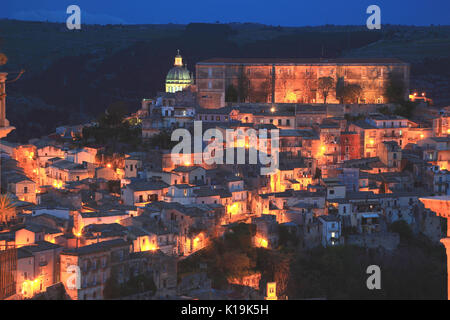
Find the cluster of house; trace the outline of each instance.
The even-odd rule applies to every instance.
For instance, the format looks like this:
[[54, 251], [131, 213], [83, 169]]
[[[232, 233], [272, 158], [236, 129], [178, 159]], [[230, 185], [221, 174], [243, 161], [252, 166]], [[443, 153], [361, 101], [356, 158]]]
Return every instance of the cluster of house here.
[[[157, 289], [151, 297], [224, 297], [223, 293], [213, 289], [204, 271], [178, 279], [177, 262], [203, 249], [240, 223], [253, 225], [252, 245], [274, 250], [281, 246], [280, 232], [288, 232], [295, 236], [299, 250], [348, 244], [371, 248], [396, 249], [400, 236], [389, 229], [392, 223], [403, 220], [415, 231], [438, 243], [443, 231], [441, 218], [421, 204], [418, 198], [427, 195], [450, 195], [450, 108], [442, 109], [424, 108], [420, 120], [378, 113], [375, 105], [275, 103], [237, 103], [206, 109], [199, 107], [197, 92], [190, 87], [183, 91], [161, 93], [154, 99], [144, 99], [140, 110], [133, 117], [139, 118], [144, 141], [179, 127], [192, 129], [194, 121], [202, 121], [204, 130], [215, 128], [222, 131], [230, 129], [246, 132], [263, 128], [279, 130], [279, 166], [269, 175], [260, 175], [261, 164], [193, 163], [197, 152], [194, 147], [183, 163], [174, 162], [170, 151], [157, 148], [121, 155], [106, 156], [101, 146], [78, 146], [73, 139], [83, 133], [79, 126], [58, 128], [56, 133], [40, 139], [34, 139], [25, 145], [1, 141], [1, 189], [14, 199], [17, 213], [2, 222], [0, 233], [0, 250], [16, 249], [14, 298], [28, 298], [50, 292], [58, 285], [70, 299], [103, 299], [110, 279], [124, 285], [136, 276], [150, 275]], [[243, 278], [229, 280], [229, 284], [253, 289], [240, 296], [259, 297], [261, 274], [255, 273]], [[246, 152], [261, 145], [259, 140], [254, 144], [247, 138], [238, 147]]]

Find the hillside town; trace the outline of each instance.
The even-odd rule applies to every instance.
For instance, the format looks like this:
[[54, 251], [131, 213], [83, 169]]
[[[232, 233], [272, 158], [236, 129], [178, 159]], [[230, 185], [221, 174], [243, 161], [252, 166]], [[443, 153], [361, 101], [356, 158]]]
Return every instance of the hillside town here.
[[[47, 136], [34, 138], [25, 144], [9, 142], [4, 139], [14, 128], [7, 119], [7, 72], [0, 73], [1, 192], [0, 205], [0, 299], [60, 299], [83, 300], [121, 299], [288, 299], [286, 280], [283, 276], [286, 251], [307, 252], [315, 248], [352, 247], [393, 253], [401, 244], [401, 229], [406, 228], [436, 246], [447, 236], [446, 220], [450, 198], [450, 107], [436, 107], [426, 93], [410, 88], [410, 65], [396, 59], [211, 59], [198, 62], [193, 73], [188, 69], [179, 50], [159, 94], [154, 97], [142, 97], [142, 106], [134, 106], [135, 113], [126, 113], [119, 102], [107, 108], [103, 117], [84, 124], [61, 126]], [[180, 140], [172, 138], [176, 129], [186, 129], [194, 137], [178, 162], [172, 149]], [[217, 144], [217, 138], [207, 134], [212, 129], [225, 135], [229, 131], [241, 133], [220, 145], [225, 152], [205, 157], [205, 150]], [[253, 152], [266, 153], [278, 161], [270, 174], [260, 174], [267, 163], [247, 161]], [[272, 257], [275, 267], [270, 269], [261, 261], [265, 255]], [[200, 135], [200, 150], [194, 145], [196, 135]], [[244, 161], [235, 161], [234, 153], [243, 155]], [[226, 271], [214, 269], [219, 263]], [[235, 249], [248, 245], [245, 252]], [[194, 129], [201, 122], [201, 132]]]

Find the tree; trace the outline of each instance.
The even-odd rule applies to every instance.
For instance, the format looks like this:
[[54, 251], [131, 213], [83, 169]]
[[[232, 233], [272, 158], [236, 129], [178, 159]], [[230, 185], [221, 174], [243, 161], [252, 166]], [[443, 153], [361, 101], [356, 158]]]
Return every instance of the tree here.
[[388, 80], [387, 84], [385, 88], [384, 94], [388, 102], [393, 103], [400, 103], [404, 101], [405, 89], [404, 83], [402, 80], [400, 75], [391, 72], [390, 74], [389, 72]]
[[390, 225], [390, 230], [399, 234], [400, 238], [401, 241], [408, 242], [413, 238], [413, 233], [411, 228], [406, 221], [402, 220], [397, 220]]
[[345, 85], [344, 81], [344, 77], [339, 76], [337, 77], [336, 88], [336, 98], [339, 99], [340, 103], [343, 104], [344, 102], [344, 89]]
[[225, 94], [225, 101], [228, 102], [238, 102], [238, 92], [235, 87], [231, 84], [227, 87]]
[[337, 85], [336, 93], [341, 103], [358, 103], [358, 101], [362, 93], [362, 87], [358, 84], [347, 84], [339, 83], [339, 88]]
[[121, 298], [140, 293], [145, 292], [151, 291], [154, 293], [157, 289], [152, 277], [150, 274], [138, 274], [140, 275], [130, 277], [125, 283], [119, 284], [116, 274], [112, 274], [108, 279], [105, 284], [104, 288], [103, 293], [105, 299], [114, 299]]
[[316, 168], [316, 171], [313, 179], [320, 179], [322, 175], [321, 170], [320, 168]]
[[240, 223], [240, 224], [233, 226], [230, 232], [225, 234], [225, 243], [228, 249], [238, 249], [242, 251], [249, 251], [252, 246], [252, 237], [255, 233], [255, 229], [254, 225]]
[[251, 262], [249, 258], [245, 253], [233, 252], [225, 252], [222, 257], [222, 264], [224, 272], [227, 276], [239, 278], [243, 276], [247, 275], [251, 268]]
[[412, 115], [415, 109], [416, 105], [414, 102], [408, 101], [402, 101], [400, 102], [399, 102], [393, 113], [400, 116], [407, 118], [410, 118]]
[[315, 99], [315, 94], [317, 89], [317, 85], [318, 85], [316, 76], [315, 71], [311, 68], [309, 68], [309, 69], [305, 71], [305, 74], [303, 82], [304, 94], [304, 99], [306, 103], [310, 103], [313, 98]]
[[0, 195], [0, 223], [7, 223], [12, 220], [16, 219], [16, 211], [15, 204], [12, 200], [8, 195]]
[[327, 102], [327, 98], [331, 89], [334, 87], [334, 80], [333, 78], [328, 76], [329, 77], [320, 77], [318, 80], [318, 88], [320, 91], [324, 100], [325, 105]]
[[249, 91], [249, 81], [244, 72], [244, 68], [242, 66], [241, 68], [240, 75], [238, 81], [238, 102], [244, 102], [248, 99]]
[[123, 121], [125, 117], [128, 113], [128, 105], [126, 102], [120, 101], [111, 104], [100, 118], [99, 120], [100, 126], [109, 127], [116, 127], [120, 125]]
[[250, 99], [250, 102], [262, 103], [266, 103], [268, 99], [268, 97], [270, 93], [270, 82], [266, 80], [266, 81], [261, 82], [259, 86], [256, 88], [252, 87], [251, 86], [249, 95]]

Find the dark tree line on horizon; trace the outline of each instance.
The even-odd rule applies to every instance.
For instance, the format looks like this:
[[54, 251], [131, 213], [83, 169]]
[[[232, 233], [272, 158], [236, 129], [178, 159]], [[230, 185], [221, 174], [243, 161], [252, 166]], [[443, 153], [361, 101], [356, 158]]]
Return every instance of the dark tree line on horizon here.
[[[140, 99], [151, 97], [164, 89], [165, 76], [172, 65], [176, 50], [180, 49], [185, 62], [190, 70], [194, 71], [196, 62], [214, 57], [249, 57], [282, 58], [299, 57], [307, 58], [324, 56], [329, 58], [338, 57], [343, 51], [363, 46], [380, 39], [382, 34], [378, 32], [357, 31], [347, 32], [327, 32], [313, 31], [283, 34], [272, 39], [241, 43], [232, 40], [238, 31], [232, 29], [229, 25], [213, 24], [191, 24], [178, 36], [168, 36], [146, 42], [139, 42], [116, 52], [109, 54], [88, 52], [78, 56], [67, 56], [52, 62], [44, 71], [38, 74], [28, 74], [22, 80], [7, 88], [10, 95], [16, 97], [24, 97], [22, 103], [28, 106], [16, 110], [12, 104], [7, 110], [17, 129], [9, 138], [13, 140], [25, 142], [30, 138], [50, 133], [51, 127], [66, 124], [77, 124], [97, 117], [112, 103], [119, 101], [127, 101], [135, 111], [140, 105]], [[42, 102], [39, 113], [47, 115], [42, 120], [33, 113], [34, 105], [28, 97], [35, 97]], [[57, 112], [46, 112], [45, 109], [56, 108]], [[244, 90], [241, 95], [243, 99], [246, 94]], [[263, 91], [255, 93], [259, 96]]]

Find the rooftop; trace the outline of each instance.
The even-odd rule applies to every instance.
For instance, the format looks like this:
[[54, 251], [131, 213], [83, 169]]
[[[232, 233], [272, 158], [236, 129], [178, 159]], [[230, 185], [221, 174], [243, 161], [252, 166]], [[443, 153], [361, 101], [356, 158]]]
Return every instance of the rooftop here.
[[72, 249], [67, 249], [63, 250], [62, 255], [72, 255], [76, 256], [83, 255], [87, 255], [100, 252], [103, 252], [115, 247], [127, 246], [128, 244], [125, 240], [121, 239], [112, 239], [114, 240], [110, 240], [92, 244], [90, 245]]
[[213, 58], [196, 63], [197, 65], [220, 64], [254, 64], [258, 65], [262, 64], [266, 65], [267, 64], [296, 65], [303, 65], [316, 64], [320, 65], [339, 64], [367, 65], [380, 64], [382, 65], [387, 64], [407, 64], [398, 59], [392, 58], [381, 58], [359, 59], [347, 59], [343, 58], [335, 59], [309, 58], [310, 59], [300, 58]]

